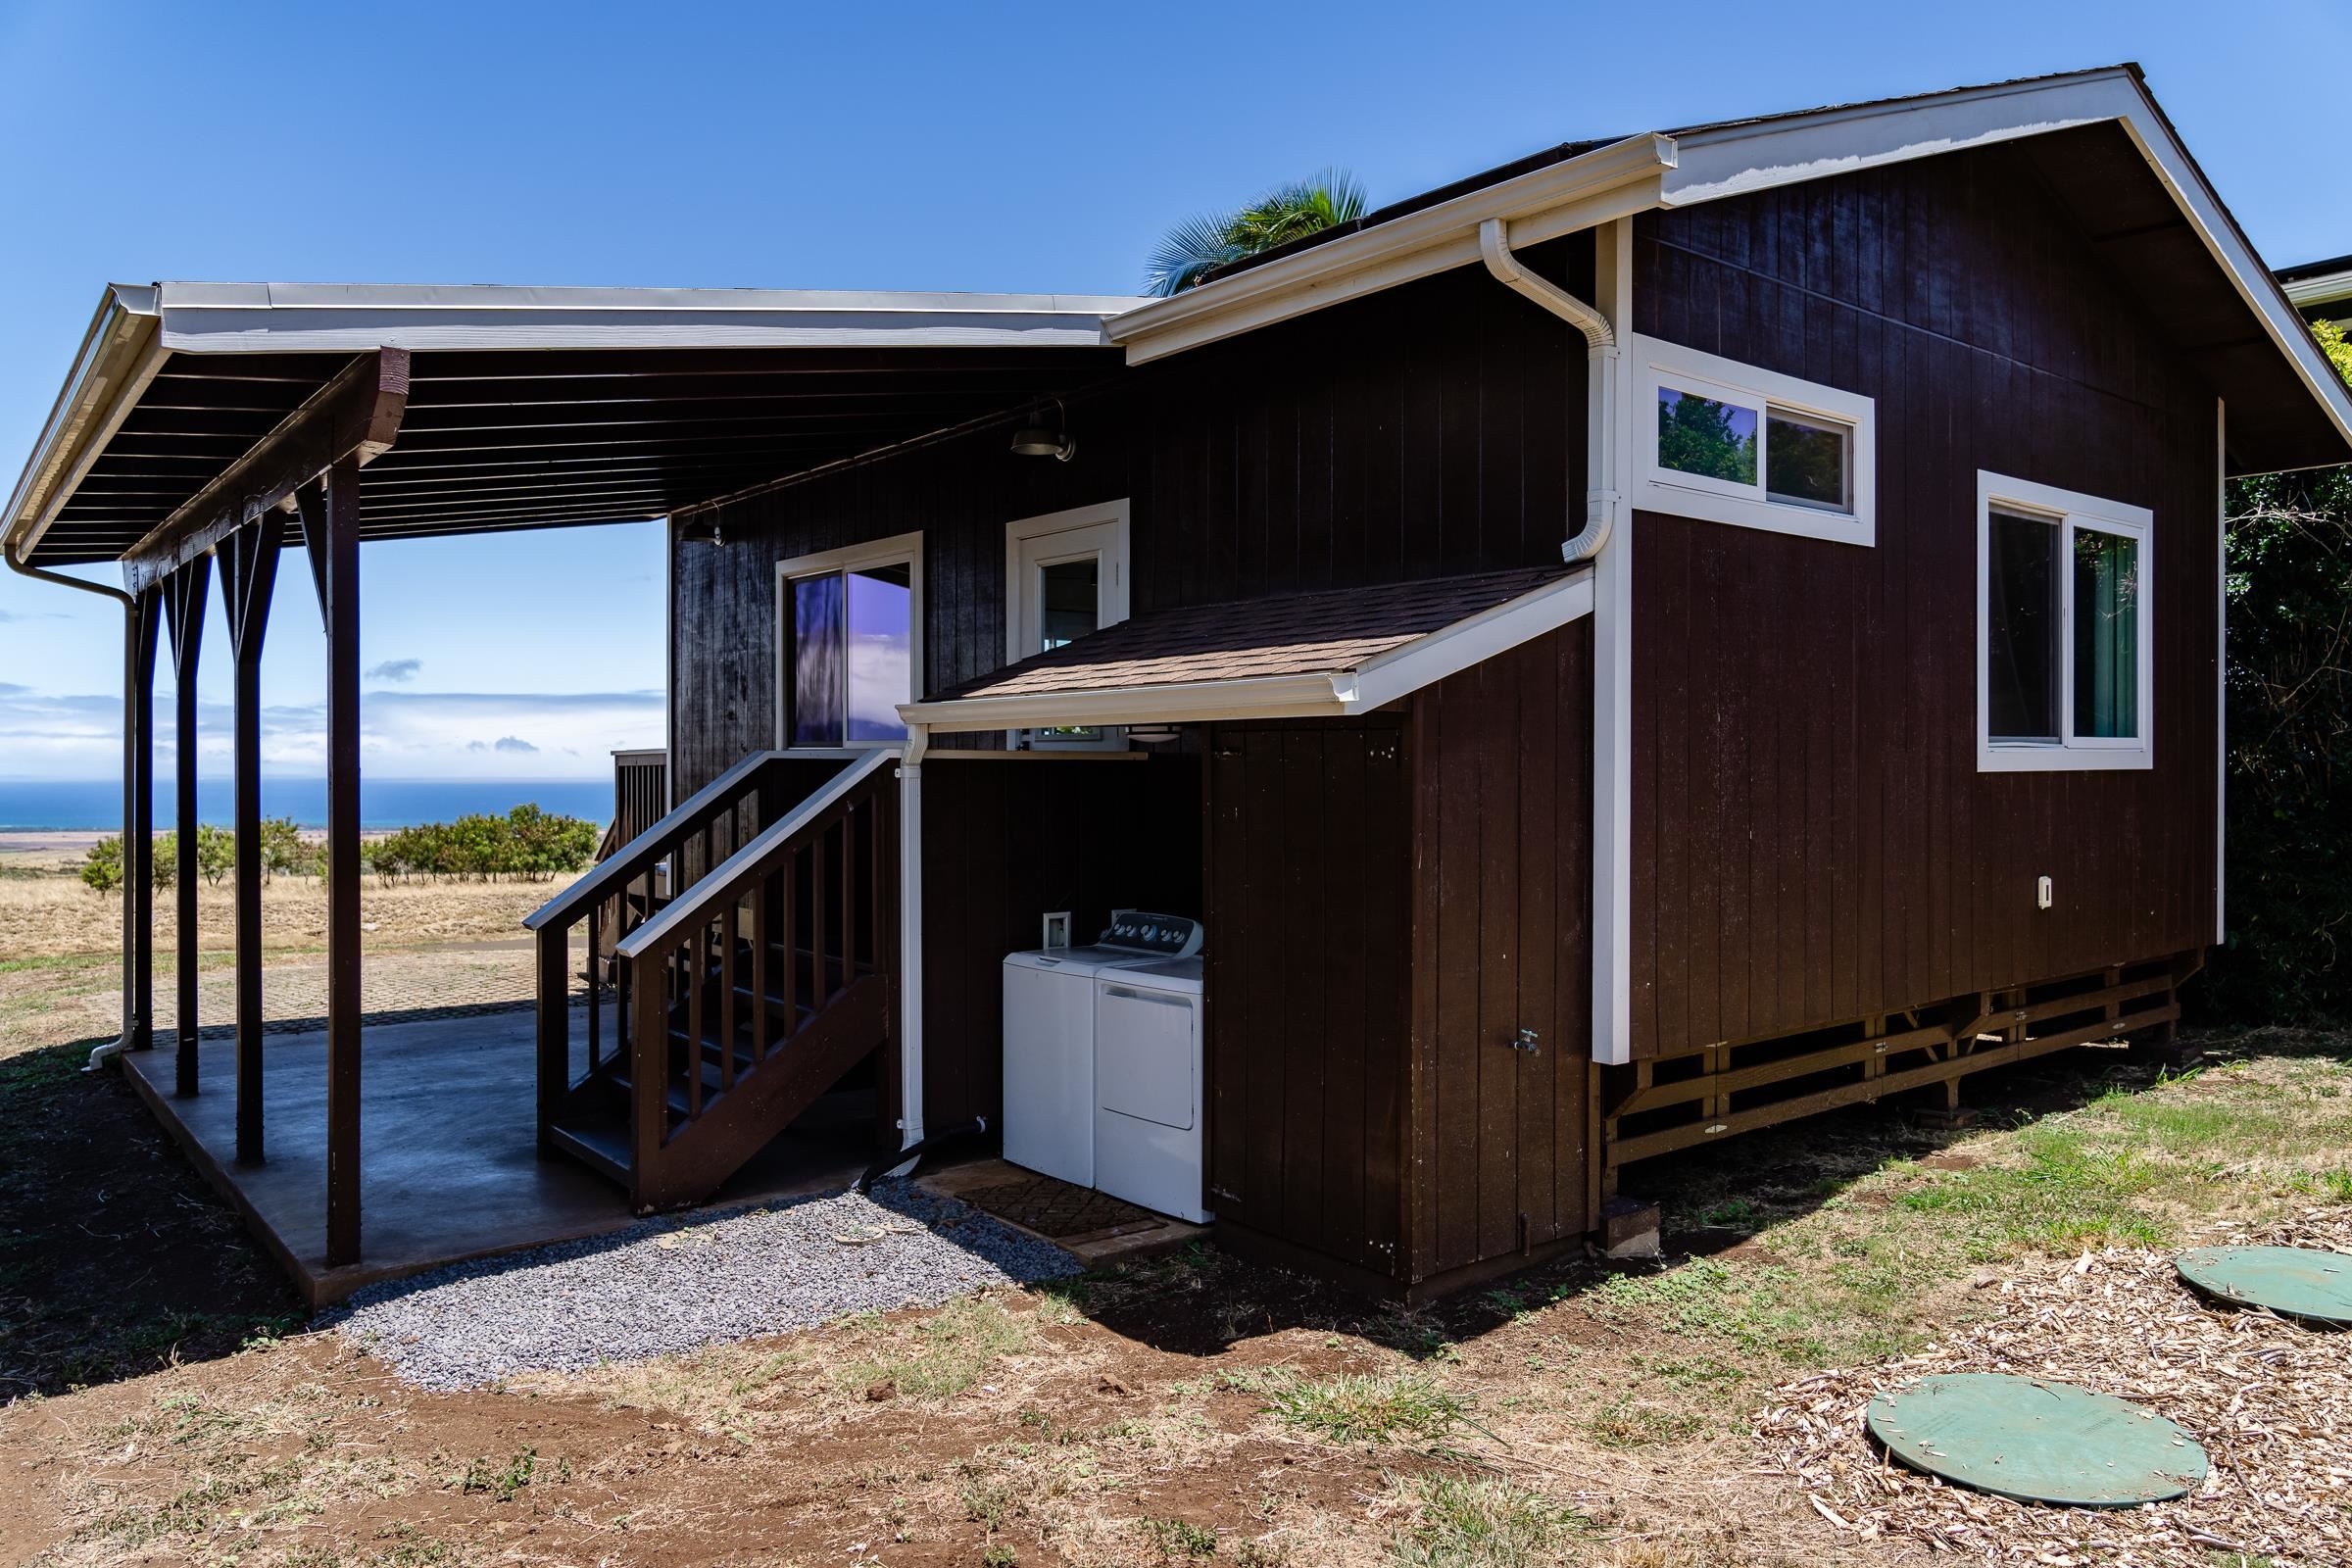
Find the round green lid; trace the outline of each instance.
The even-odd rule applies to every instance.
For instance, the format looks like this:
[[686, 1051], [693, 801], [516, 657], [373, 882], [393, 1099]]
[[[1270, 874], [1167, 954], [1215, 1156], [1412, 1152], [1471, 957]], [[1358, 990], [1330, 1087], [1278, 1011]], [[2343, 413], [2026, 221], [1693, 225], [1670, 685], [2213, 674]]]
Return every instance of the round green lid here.
[[2307, 1249], [2279, 1247], [2209, 1247], [2186, 1250], [2177, 1259], [2180, 1278], [2200, 1291], [2233, 1304], [2264, 1307], [2285, 1316], [2335, 1326], [2352, 1326], [2352, 1254]]
[[1999, 1374], [1945, 1374], [1874, 1398], [1866, 1422], [1873, 1437], [1903, 1463], [1963, 1486], [2023, 1501], [2086, 1506], [2120, 1506], [2178, 1497], [2197, 1488], [2208, 1471], [2207, 1455], [2194, 1439], [2178, 1425], [2132, 1402], [2064, 1383]]

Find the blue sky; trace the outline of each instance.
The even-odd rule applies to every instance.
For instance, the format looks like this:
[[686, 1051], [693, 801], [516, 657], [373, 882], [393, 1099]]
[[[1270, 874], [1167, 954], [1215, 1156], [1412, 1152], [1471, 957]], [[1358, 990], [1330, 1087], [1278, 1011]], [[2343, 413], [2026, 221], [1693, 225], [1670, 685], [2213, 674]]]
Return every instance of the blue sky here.
[[[0, 468], [14, 481], [106, 280], [216, 279], [1135, 291], [1152, 241], [1174, 220], [1336, 162], [1384, 202], [1554, 142], [2134, 59], [2264, 256], [2276, 266], [2352, 250], [2352, 220], [2328, 177], [2352, 11], [2332, 3], [1813, 4], [1762, 13], [1752, 6], [1158, 6], [1114, 12], [1078, 7], [495, 4], [372, 6], [120, 5], [93, 0], [0, 0]], [[385, 777], [596, 775], [612, 746], [660, 744], [662, 554], [657, 528], [634, 526], [368, 546], [364, 564], [367, 767]], [[120, 758], [120, 614], [101, 601], [0, 573], [0, 777], [111, 778]], [[271, 768], [317, 772], [322, 685], [317, 618], [306, 578], [288, 574], [265, 661]], [[225, 771], [227, 671], [217, 621], [198, 679], [204, 769]]]

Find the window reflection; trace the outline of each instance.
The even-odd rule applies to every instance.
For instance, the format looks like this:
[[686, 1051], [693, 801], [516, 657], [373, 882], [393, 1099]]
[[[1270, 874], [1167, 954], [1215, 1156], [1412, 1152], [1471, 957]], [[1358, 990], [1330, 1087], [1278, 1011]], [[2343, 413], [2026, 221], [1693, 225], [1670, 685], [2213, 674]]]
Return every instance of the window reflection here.
[[1658, 388], [1658, 465], [1672, 470], [1747, 486], [1756, 483], [1756, 446], [1758, 416], [1756, 410], [1663, 386]]

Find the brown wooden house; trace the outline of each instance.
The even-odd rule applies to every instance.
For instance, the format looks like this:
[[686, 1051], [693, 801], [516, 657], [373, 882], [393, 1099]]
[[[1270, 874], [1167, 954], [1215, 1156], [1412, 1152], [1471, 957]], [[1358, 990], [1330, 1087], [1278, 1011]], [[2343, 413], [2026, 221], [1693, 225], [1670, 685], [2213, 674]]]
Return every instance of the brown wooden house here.
[[[2222, 937], [2221, 487], [2226, 476], [2352, 460], [2352, 401], [2130, 67], [1560, 147], [1373, 214], [1158, 301], [855, 296], [162, 289], [113, 303], [8, 515], [11, 564], [123, 560], [134, 690], [151, 674], [157, 611], [220, 553], [241, 584], [297, 523], [320, 574], [340, 672], [356, 545], [393, 535], [666, 515], [670, 537], [668, 810], [533, 919], [543, 945], [536, 1136], [655, 1206], [698, 1199], [824, 1092], [864, 1085], [890, 1149], [1011, 1116], [1005, 955], [1042, 946], [1049, 915], [1085, 940], [1124, 908], [1185, 915], [1203, 932], [1195, 1197], [1229, 1245], [1400, 1294], [1439, 1292], [1641, 1223], [1605, 1213], [1622, 1166], [1820, 1108], [1910, 1091], [1955, 1097], [1963, 1075], [2071, 1045], [2171, 1027], [2178, 988]], [[356, 1102], [331, 1178], [343, 1262], [359, 1250]], [[124, 1039], [143, 1044], [144, 930], [130, 930]], [[357, 996], [330, 1026], [330, 1055], [357, 1096]], [[134, 724], [131, 821], [146, 810]]]

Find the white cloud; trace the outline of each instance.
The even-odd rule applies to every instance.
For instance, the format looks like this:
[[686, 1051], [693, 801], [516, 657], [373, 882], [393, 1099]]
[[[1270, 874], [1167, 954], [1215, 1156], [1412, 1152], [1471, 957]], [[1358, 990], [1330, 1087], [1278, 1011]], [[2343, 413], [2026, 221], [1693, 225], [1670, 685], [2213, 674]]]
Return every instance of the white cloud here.
[[[665, 703], [657, 689], [591, 693], [450, 693], [369, 690], [362, 701], [363, 763], [372, 772], [395, 777], [592, 776], [602, 773], [611, 749], [662, 744]], [[87, 779], [115, 777], [121, 766], [122, 705], [117, 696], [46, 694], [21, 684], [0, 682], [0, 776]], [[273, 772], [318, 775], [325, 766], [324, 704], [271, 705], [263, 710], [263, 765]], [[200, 770], [211, 776], [229, 772], [232, 713], [227, 704], [207, 701], [197, 708]], [[156, 702], [158, 770], [173, 765], [172, 695], [159, 691]]]

